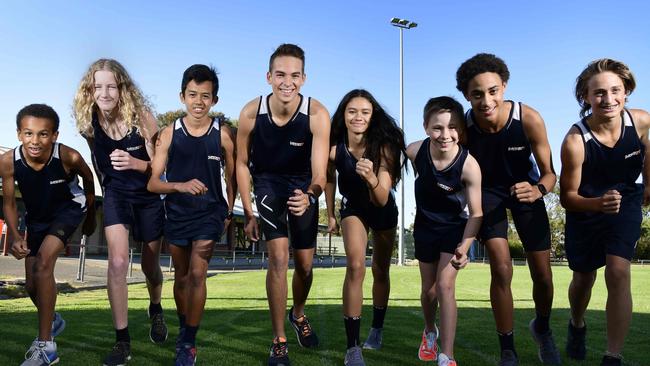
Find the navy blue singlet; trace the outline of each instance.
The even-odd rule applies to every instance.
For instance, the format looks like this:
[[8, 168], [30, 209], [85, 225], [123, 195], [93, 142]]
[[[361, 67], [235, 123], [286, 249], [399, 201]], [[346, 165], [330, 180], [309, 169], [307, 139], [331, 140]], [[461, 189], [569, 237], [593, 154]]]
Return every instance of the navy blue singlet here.
[[185, 193], [176, 193], [168, 194], [165, 199], [166, 214], [169, 220], [182, 221], [190, 221], [217, 213], [221, 218], [225, 218], [228, 206], [223, 196], [221, 181], [222, 153], [220, 123], [218, 119], [213, 119], [209, 128], [203, 136], [192, 136], [187, 130], [181, 117], [174, 124], [172, 139], [168, 152], [166, 171], [167, 182], [185, 182], [193, 179], [197, 179], [207, 186], [207, 194], [195, 196]]
[[270, 174], [274, 175], [299, 176], [311, 177], [311, 164], [312, 134], [310, 128], [310, 121], [309, 112], [311, 99], [300, 95], [300, 104], [288, 123], [280, 127], [274, 122], [269, 105], [270, 94], [266, 97], [261, 96], [251, 142], [250, 161], [249, 167], [252, 175], [257, 176]]
[[422, 143], [415, 159], [415, 167], [417, 174], [415, 181], [416, 213], [415, 222], [425, 221], [443, 225], [454, 225], [465, 221], [468, 217], [467, 208], [467, 201], [465, 195], [465, 188], [461, 178], [465, 161], [468, 155], [468, 150], [459, 145], [459, 152], [450, 165], [441, 170], [436, 169], [429, 152], [430, 138], [426, 138]]
[[600, 143], [592, 133], [585, 118], [575, 124], [582, 136], [584, 144], [584, 161], [582, 165], [581, 182], [577, 193], [584, 197], [601, 197], [607, 190], [616, 189], [623, 195], [637, 191], [638, 187], [636, 181], [641, 173], [644, 161], [645, 147], [640, 140], [637, 133], [630, 113], [626, 109], [622, 113], [622, 126], [620, 138], [612, 148]]
[[109, 137], [104, 131], [98, 122], [97, 115], [93, 113], [93, 118], [92, 122], [94, 133], [94, 148], [92, 155], [97, 174], [104, 189], [111, 189], [126, 194], [128, 198], [137, 198], [140, 200], [160, 200], [160, 196], [149, 192], [146, 187], [149, 179], [148, 175], [142, 173], [134, 170], [116, 171], [111, 164], [110, 155], [116, 148], [127, 152], [132, 156], [138, 159], [150, 162], [150, 158], [147, 152], [144, 138], [136, 132], [135, 126], [126, 136], [119, 140], [115, 140]]
[[521, 103], [506, 101], [513, 104], [506, 124], [499, 132], [491, 133], [482, 130], [474, 120], [473, 113], [471, 109], [466, 112], [465, 117], [468, 135], [468, 141], [467, 146], [471, 155], [476, 159], [480, 166], [482, 175], [482, 187], [503, 189], [507, 190], [516, 183], [526, 181], [535, 186], [540, 178], [539, 169], [533, 155], [529, 141], [525, 134], [522, 122], [522, 108]]
[[349, 151], [345, 142], [339, 142], [336, 147], [335, 167], [338, 173], [338, 188], [340, 193], [343, 197], [347, 204], [359, 209], [361, 209], [373, 206], [370, 200], [370, 195], [367, 184], [356, 171], [356, 165], [358, 161]]
[[[86, 198], [79, 184], [77, 176], [66, 172], [60, 157], [60, 143], [55, 143], [52, 147], [50, 159], [42, 169], [37, 171], [28, 165], [23, 154], [21, 146], [14, 148], [14, 176], [26, 207], [26, 224], [34, 229], [39, 230], [33, 226], [40, 224], [49, 224], [55, 221], [75, 225], [79, 222], [78, 217], [84, 213], [86, 208]], [[72, 215], [73, 211], [77, 215]]]

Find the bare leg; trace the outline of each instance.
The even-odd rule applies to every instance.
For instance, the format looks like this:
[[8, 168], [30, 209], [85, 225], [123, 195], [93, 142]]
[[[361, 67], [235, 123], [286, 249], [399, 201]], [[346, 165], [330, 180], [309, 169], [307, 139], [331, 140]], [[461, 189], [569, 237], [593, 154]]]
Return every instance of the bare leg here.
[[272, 324], [273, 333], [273, 337], [281, 337], [286, 339], [284, 319], [286, 310], [288, 286], [287, 283], [287, 273], [289, 252], [288, 251], [288, 238], [284, 237], [267, 241], [268, 259], [268, 267], [266, 279], [266, 288]]
[[373, 284], [372, 290], [373, 300], [373, 305], [382, 308], [386, 308], [388, 304], [390, 289], [390, 263], [395, 241], [395, 229], [380, 231], [373, 231], [373, 251], [372, 262]]
[[343, 287], [343, 314], [348, 317], [360, 317], [362, 312], [363, 294], [363, 283], [365, 275], [366, 250], [367, 242], [367, 233], [366, 228], [361, 220], [355, 216], [349, 216], [341, 221], [347, 262], [346, 271]]
[[436, 281], [438, 261], [430, 263], [419, 261], [419, 267], [421, 278], [421, 293], [420, 297], [422, 310], [425, 324], [425, 330], [428, 332], [435, 330], [435, 322], [437, 306]]
[[193, 242], [191, 251], [188, 278], [189, 287], [187, 292], [189, 296], [188, 298], [186, 312], [186, 322], [188, 326], [197, 327], [202, 319], [207, 294], [206, 281], [208, 266], [213, 250], [215, 241], [211, 240], [198, 240]]
[[36, 256], [36, 260], [33, 267], [33, 277], [36, 290], [36, 294], [39, 323], [39, 340], [52, 340], [51, 331], [57, 295], [57, 291], [56, 284], [53, 273], [58, 254], [63, 250], [64, 246], [63, 242], [59, 238], [47, 234]]
[[628, 332], [632, 314], [632, 298], [631, 293], [630, 262], [624, 258], [612, 255], [607, 255], [605, 273], [605, 277], [608, 293], [606, 308], [607, 328], [607, 351], [616, 354], [620, 354], [622, 350]]
[[590, 300], [593, 285], [596, 279], [596, 271], [584, 273], [574, 271], [571, 283], [570, 283], [568, 291], [569, 303], [570, 301], [571, 321], [575, 327], [584, 327], [584, 315]]
[[160, 265], [160, 259], [161, 239], [142, 244], [142, 253], [141, 264], [142, 270], [146, 278], [147, 286], [151, 303], [157, 304], [161, 302], [161, 297], [163, 277]]
[[125, 225], [118, 224], [105, 227], [105, 233], [108, 244], [108, 252], [107, 290], [113, 318], [113, 324], [115, 329], [125, 329], [128, 325], [128, 290], [126, 278], [128, 269], [129, 260], [128, 256], [129, 252], [129, 232]]
[[455, 284], [458, 271], [449, 263], [453, 256], [449, 253], [441, 252], [437, 268], [437, 280], [435, 285], [438, 298], [440, 305], [440, 341], [441, 349], [448, 357], [453, 358], [453, 352], [457, 320], [457, 306], [455, 296]]
[[493, 313], [495, 319], [497, 332], [504, 334], [513, 330], [513, 301], [511, 285], [513, 270], [507, 241], [502, 238], [493, 238], [486, 241], [486, 247], [490, 261], [491, 277], [490, 296]]
[[312, 267], [315, 248], [308, 249], [294, 249], [294, 260], [295, 268], [292, 280], [292, 286], [294, 314], [297, 318], [304, 314], [304, 310], [307, 298], [311, 288], [313, 277]]
[[545, 250], [526, 253], [529, 269], [533, 283], [533, 297], [537, 314], [544, 316], [550, 316], [553, 301], [554, 291], [550, 261], [550, 250]]

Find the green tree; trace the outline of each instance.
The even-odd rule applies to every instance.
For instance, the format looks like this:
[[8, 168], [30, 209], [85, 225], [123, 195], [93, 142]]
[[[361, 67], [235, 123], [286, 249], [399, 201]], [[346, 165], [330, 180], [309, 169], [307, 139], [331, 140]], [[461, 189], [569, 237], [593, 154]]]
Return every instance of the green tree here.
[[[162, 128], [174, 122], [179, 118], [183, 117], [188, 113], [181, 109], [170, 111], [156, 115], [157, 122], [159, 127]], [[238, 124], [238, 120], [232, 120], [224, 115], [222, 112], [210, 112], [209, 115], [212, 118], [218, 118], [223, 121], [230, 126], [236, 128]]]

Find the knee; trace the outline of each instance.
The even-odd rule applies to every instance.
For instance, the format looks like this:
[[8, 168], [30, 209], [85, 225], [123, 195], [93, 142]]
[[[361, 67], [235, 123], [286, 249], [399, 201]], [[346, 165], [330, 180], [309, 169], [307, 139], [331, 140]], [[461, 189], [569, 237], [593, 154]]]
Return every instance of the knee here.
[[358, 260], [356, 261], [352, 260], [347, 263], [346, 272], [348, 277], [354, 280], [361, 280], [364, 278], [366, 269], [365, 265], [365, 261]]
[[501, 263], [496, 263], [492, 265], [491, 273], [492, 277], [492, 282], [500, 286], [510, 286], [512, 278], [512, 266], [510, 262], [503, 262]]
[[596, 271], [589, 273], [580, 273], [574, 272], [573, 278], [572, 280], [571, 287], [581, 289], [587, 290], [592, 288], [595, 282], [596, 278]]
[[611, 267], [607, 267], [605, 271], [605, 277], [606, 283], [608, 288], [617, 288], [622, 286], [629, 287], [630, 279], [630, 273], [629, 268]]
[[537, 274], [533, 276], [532, 280], [536, 286], [540, 286], [547, 289], [552, 289], [553, 287], [552, 275], [550, 271], [547, 273]]
[[373, 263], [372, 270], [374, 281], [384, 283], [389, 281], [389, 267], [383, 267]]
[[312, 267], [310, 266], [304, 265], [300, 265], [296, 264], [294, 271], [294, 275], [295, 275], [304, 280], [312, 276]]
[[282, 255], [274, 255], [268, 258], [268, 264], [269, 270], [276, 271], [286, 271], [288, 264], [288, 255], [280, 254]]
[[437, 297], [436, 285], [433, 283], [423, 283], [421, 289], [421, 299], [425, 299], [429, 302], [433, 302]]
[[53, 270], [53, 262], [45, 258], [39, 253], [36, 257], [36, 261], [34, 263], [34, 275], [38, 281], [39, 280], [50, 275]]
[[192, 287], [198, 287], [202, 286], [205, 282], [207, 275], [207, 271], [203, 268], [192, 268], [189, 274], [189, 282]]
[[454, 282], [452, 281], [440, 281], [440, 280], [436, 283], [435, 287], [437, 296], [441, 298], [449, 298], [454, 296], [455, 294], [455, 289]]
[[108, 264], [108, 271], [111, 276], [125, 276], [128, 269], [129, 262], [127, 258], [119, 256], [115, 256], [110, 258]]

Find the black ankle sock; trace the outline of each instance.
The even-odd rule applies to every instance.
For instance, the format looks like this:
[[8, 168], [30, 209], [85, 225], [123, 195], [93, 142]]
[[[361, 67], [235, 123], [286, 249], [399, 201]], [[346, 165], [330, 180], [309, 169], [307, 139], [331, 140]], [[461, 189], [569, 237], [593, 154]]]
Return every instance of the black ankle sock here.
[[534, 323], [534, 327], [536, 332], [540, 334], [546, 334], [550, 329], [549, 323], [550, 319], [550, 315], [544, 316], [537, 313]]
[[509, 331], [511, 332], [503, 333], [497, 332], [499, 339], [499, 340], [501, 351], [508, 350], [512, 350], [516, 354], [514, 346], [514, 335], [513, 331]]
[[116, 338], [116, 342], [125, 342], [130, 343], [130, 335], [128, 330], [128, 326], [122, 329], [117, 329], [115, 330]]
[[199, 326], [187, 326], [186, 324], [185, 331], [183, 338], [183, 343], [188, 343], [194, 345], [195, 345], [196, 339], [196, 335], [198, 331]]
[[151, 316], [163, 313], [163, 310], [161, 305], [159, 302], [158, 304], [150, 303], [149, 308], [149, 314], [150, 318]]
[[344, 323], [346, 332], [347, 340], [347, 347], [348, 349], [352, 347], [358, 346], [360, 343], [359, 337], [360, 331], [361, 317], [352, 317], [344, 316]]
[[185, 328], [186, 326], [186, 316], [183, 314], [177, 313], [177, 314], [179, 321], [179, 328]]
[[373, 313], [372, 328], [380, 329], [383, 328], [384, 321], [386, 312], [387, 311], [387, 307], [378, 307], [373, 305]]

